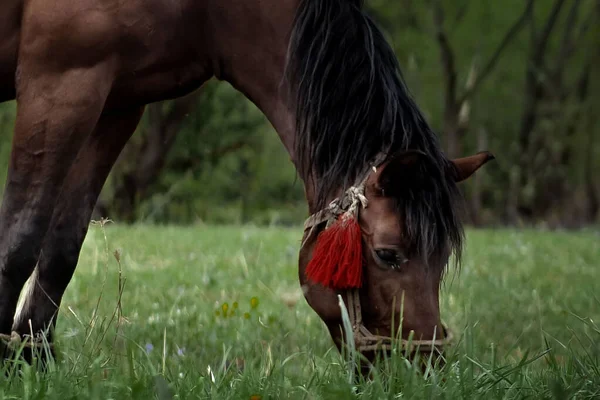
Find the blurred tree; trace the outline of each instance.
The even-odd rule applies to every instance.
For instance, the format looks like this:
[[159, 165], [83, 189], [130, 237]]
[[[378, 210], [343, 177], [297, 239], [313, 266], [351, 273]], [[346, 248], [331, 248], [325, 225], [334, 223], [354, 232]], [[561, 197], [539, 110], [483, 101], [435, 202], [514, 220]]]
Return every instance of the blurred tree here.
[[[196, 91], [187, 96], [165, 103], [156, 103], [146, 106], [147, 123], [142, 126], [139, 139], [130, 143], [125, 149], [118, 162], [112, 175], [114, 193], [110, 200], [110, 212], [121, 220], [131, 222], [135, 221], [136, 215], [135, 210], [138, 203], [150, 196], [149, 187], [157, 180], [164, 169], [167, 157], [184, 122], [185, 117], [192, 111], [198, 102], [200, 91]], [[109, 207], [104, 199], [97, 204], [97, 214], [107, 214]]]
[[[431, 0], [435, 37], [439, 46], [441, 68], [444, 84], [443, 132], [447, 143], [446, 147], [448, 156], [453, 159], [462, 156], [462, 141], [469, 126], [470, 106], [469, 102], [484, 81], [495, 68], [509, 44], [513, 41], [524, 26], [528, 16], [532, 10], [534, 0], [528, 0], [522, 13], [504, 35], [495, 49], [491, 51], [490, 56], [479, 72], [476, 60], [480, 56], [474, 53], [464, 90], [460, 91], [458, 87], [458, 74], [455, 60], [456, 56], [445, 26], [445, 11], [441, 0]], [[470, 3], [464, 2], [459, 10], [457, 17], [453, 19], [453, 24], [460, 24]]]
[[[525, 25], [528, 17], [532, 11], [534, 0], [528, 0], [524, 7], [524, 11], [508, 29], [501, 38], [495, 49], [491, 51], [488, 60], [484, 62], [480, 72], [478, 67], [480, 54], [471, 55], [472, 59], [464, 89], [459, 90], [456, 56], [445, 25], [446, 20], [444, 7], [441, 0], [432, 0], [431, 3], [434, 27], [435, 37], [439, 47], [441, 70], [444, 84], [444, 104], [442, 128], [442, 133], [445, 137], [447, 154], [451, 158], [457, 158], [463, 156], [463, 145], [464, 137], [469, 128], [471, 108], [470, 101], [484, 82], [497, 66], [503, 54]], [[479, 176], [474, 183], [469, 203], [470, 207], [470, 220], [475, 224], [480, 224], [481, 198], [481, 181]], [[464, 2], [458, 10], [456, 17], [452, 19], [452, 24], [460, 24], [468, 11], [469, 2]], [[478, 148], [483, 151], [487, 145], [486, 136], [478, 137]], [[484, 136], [485, 129], [480, 128], [479, 133]]]
[[[585, 185], [577, 177], [585, 159], [589, 161], [588, 171], [598, 167], [598, 159], [579, 149], [584, 141], [598, 147], [597, 141], [592, 140], [593, 132], [582, 134], [582, 123], [590, 114], [588, 104], [598, 105], [598, 99], [590, 99], [589, 65], [590, 49], [600, 49], [590, 39], [590, 27], [598, 26], [599, 16], [592, 9], [600, 3], [596, 0], [511, 1], [499, 2], [464, 0], [434, 0], [413, 4], [405, 10], [398, 1], [397, 7], [385, 0], [374, 0], [370, 3], [378, 21], [384, 25], [395, 45], [409, 84], [429, 119], [442, 134], [448, 155], [453, 157], [488, 148], [496, 154], [498, 161], [463, 186], [469, 196], [472, 221], [484, 223], [501, 220], [514, 224], [527, 220], [533, 222], [557, 218], [559, 224], [575, 218], [565, 210], [565, 204], [576, 202], [580, 209], [582, 190]], [[597, 123], [591, 123], [589, 129], [598, 133]], [[588, 189], [583, 197], [590, 198], [595, 191]], [[479, 62], [486, 53], [488, 58], [486, 62]]]
[[[542, 29], [538, 32], [538, 19], [534, 13], [529, 14], [529, 27], [530, 31], [529, 50], [525, 65], [524, 103], [520, 120], [516, 150], [516, 162], [511, 174], [506, 213], [509, 223], [516, 224], [521, 217], [535, 218], [548, 213], [551, 208], [559, 203], [566, 190], [564, 177], [550, 186], [547, 177], [557, 170], [564, 175], [570, 158], [570, 148], [580, 115], [576, 110], [582, 106], [587, 96], [587, 88], [589, 83], [588, 60], [585, 60], [585, 35], [588, 31], [594, 16], [591, 8], [587, 7], [587, 17], [581, 19], [580, 10], [584, 1], [572, 0], [568, 13], [561, 13], [568, 0], [555, 0], [547, 14], [542, 14]], [[558, 157], [553, 157], [557, 141], [551, 132], [559, 132], [558, 144], [560, 148]], [[561, 28], [559, 24], [561, 15], [566, 15]], [[582, 71], [576, 76], [573, 71], [579, 67]], [[570, 71], [570, 80], [564, 76]], [[562, 33], [561, 38], [552, 38]], [[537, 127], [541, 121], [545, 125]], [[592, 6], [590, 1], [585, 6]]]
[[[471, 221], [483, 225], [495, 223], [541, 223], [553, 226], [577, 226], [600, 219], [600, 183], [597, 172], [600, 167], [600, 118], [597, 111], [600, 106], [600, 27], [600, 0], [506, 0], [502, 2], [469, 0], [429, 0], [421, 3], [409, 0], [371, 0], [365, 3], [395, 48], [407, 83], [427, 119], [439, 133], [449, 156], [460, 156], [488, 148], [497, 156], [497, 161], [478, 172], [474, 178], [461, 186], [469, 200]], [[211, 81], [199, 91], [184, 98], [148, 106], [140, 127], [123, 152], [104, 189], [95, 215], [117, 220], [186, 223], [205, 221], [224, 223], [300, 223], [306, 214], [303, 190], [293, 166], [272, 127], [256, 107], [226, 83]], [[4, 186], [15, 114], [15, 102], [0, 104], [0, 187]]]
[[600, 106], [600, 69], [592, 67], [600, 64], [600, 1], [597, 1], [593, 13], [595, 17], [595, 21], [590, 30], [591, 44], [591, 49], [588, 67], [589, 78], [588, 83], [588, 90], [585, 96], [587, 100], [580, 114], [583, 121], [583, 126], [582, 131], [586, 133], [587, 138], [584, 142], [584, 163], [583, 161], [584, 192], [587, 199], [587, 205], [585, 217], [586, 223], [600, 220], [600, 180], [596, 172], [598, 167], [597, 161], [600, 157], [598, 136], [600, 136], [600, 118], [597, 112], [598, 106]]
[[[96, 209], [96, 217], [107, 216], [116, 220], [128, 222], [143, 219], [157, 222], [166, 221], [188, 223], [198, 219], [225, 222], [242, 222], [250, 220], [258, 211], [281, 206], [280, 202], [289, 201], [289, 193], [294, 193], [297, 204], [303, 197], [294, 186], [295, 172], [279, 139], [266, 119], [256, 107], [228, 84], [211, 80], [199, 91], [180, 99], [149, 106], [137, 133], [128, 144], [111, 175]], [[281, 184], [275, 173], [283, 171], [287, 182], [280, 191], [269, 190], [273, 186]], [[277, 161], [277, 169], [265, 176], [264, 159]], [[263, 153], [273, 143], [280, 148], [273, 152]], [[261, 196], [265, 192], [271, 192], [267, 200]], [[255, 206], [260, 201], [263, 207]], [[263, 180], [257, 183], [259, 175]]]

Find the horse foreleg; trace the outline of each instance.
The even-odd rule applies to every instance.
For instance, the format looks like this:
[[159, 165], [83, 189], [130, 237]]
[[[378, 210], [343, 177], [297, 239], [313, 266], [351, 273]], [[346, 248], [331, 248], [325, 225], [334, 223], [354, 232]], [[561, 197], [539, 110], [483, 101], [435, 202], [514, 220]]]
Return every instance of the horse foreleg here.
[[52, 340], [52, 331], [56, 323], [56, 315], [64, 293], [71, 279], [77, 264], [81, 247], [85, 238], [95, 204], [110, 171], [121, 151], [135, 130], [142, 115], [143, 108], [132, 110], [109, 113], [102, 116], [95, 130], [82, 147], [64, 183], [47, 233], [42, 246], [42, 251], [28, 292], [22, 307], [17, 314], [13, 330], [23, 335], [28, 334], [32, 327], [34, 335], [44, 331], [48, 340]]
[[38, 259], [43, 239], [46, 234], [59, 193], [65, 178], [83, 143], [96, 126], [112, 84], [114, 69], [111, 62], [99, 63], [91, 67], [59, 68], [54, 64], [45, 71], [23, 61], [19, 79], [17, 102], [17, 117], [5, 192], [0, 211], [0, 333], [10, 333], [18, 298], [24, 284], [31, 274]]

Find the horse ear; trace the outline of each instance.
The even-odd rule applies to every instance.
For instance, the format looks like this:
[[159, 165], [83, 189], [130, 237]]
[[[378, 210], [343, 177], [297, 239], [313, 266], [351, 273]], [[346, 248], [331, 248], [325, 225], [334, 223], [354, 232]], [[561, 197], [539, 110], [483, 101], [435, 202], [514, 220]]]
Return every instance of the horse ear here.
[[496, 159], [493, 154], [487, 151], [483, 151], [485, 152], [480, 152], [472, 156], [456, 159], [451, 161], [454, 166], [454, 178], [456, 182], [461, 182], [467, 179], [473, 174], [481, 167], [489, 161]]
[[418, 179], [417, 174], [419, 168], [426, 160], [428, 156], [423, 152], [416, 150], [408, 150], [399, 152], [393, 155], [386, 164], [382, 166], [377, 179], [377, 186], [382, 190], [384, 194], [392, 194], [396, 189], [398, 182], [403, 182], [408, 185], [408, 180]]

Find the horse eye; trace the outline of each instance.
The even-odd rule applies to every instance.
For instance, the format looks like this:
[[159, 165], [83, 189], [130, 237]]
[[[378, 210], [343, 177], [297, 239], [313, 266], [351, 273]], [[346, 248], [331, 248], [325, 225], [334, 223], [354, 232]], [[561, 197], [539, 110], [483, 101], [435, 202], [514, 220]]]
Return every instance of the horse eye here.
[[406, 262], [407, 260], [402, 254], [394, 250], [390, 249], [376, 249], [375, 252], [378, 258], [382, 261], [392, 266], [393, 267], [397, 267], [402, 264]]

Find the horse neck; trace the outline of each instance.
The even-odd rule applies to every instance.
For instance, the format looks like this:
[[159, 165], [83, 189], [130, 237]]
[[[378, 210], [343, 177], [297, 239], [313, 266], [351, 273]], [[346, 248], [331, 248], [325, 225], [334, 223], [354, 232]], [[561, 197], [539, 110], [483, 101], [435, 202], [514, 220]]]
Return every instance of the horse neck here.
[[[296, 132], [295, 108], [290, 99], [290, 87], [284, 78], [288, 47], [295, 16], [300, 0], [266, 0], [259, 2], [233, 2], [229, 8], [216, 7], [211, 19], [220, 23], [214, 27], [214, 48], [218, 49], [213, 64], [214, 73], [217, 78], [228, 82], [254, 103], [264, 114], [276, 130], [293, 163], [298, 167], [294, 151], [294, 140]], [[311, 176], [300, 176], [304, 184], [306, 197], [310, 211], [314, 212], [315, 185]]]
[[207, 0], [210, 5], [208, 21], [212, 22], [210, 43], [212, 58], [211, 62], [214, 73], [217, 78], [228, 82], [241, 92], [261, 110], [276, 130], [283, 144], [294, 162], [293, 142], [295, 131], [295, 115], [293, 106], [289, 103], [287, 97], [289, 89], [284, 79], [288, 43], [297, 7], [300, 0], [225, 1], [221, 0]]

